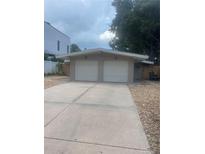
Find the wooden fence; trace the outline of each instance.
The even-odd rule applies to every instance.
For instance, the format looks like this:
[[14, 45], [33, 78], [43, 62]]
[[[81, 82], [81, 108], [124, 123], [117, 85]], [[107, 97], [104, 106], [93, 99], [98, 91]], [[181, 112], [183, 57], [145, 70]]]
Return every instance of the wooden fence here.
[[142, 78], [144, 80], [149, 80], [150, 74], [150, 72], [154, 72], [154, 74], [156, 74], [160, 79], [160, 66], [158, 65], [143, 65], [142, 68], [143, 66], [143, 70], [142, 75], [143, 73]]

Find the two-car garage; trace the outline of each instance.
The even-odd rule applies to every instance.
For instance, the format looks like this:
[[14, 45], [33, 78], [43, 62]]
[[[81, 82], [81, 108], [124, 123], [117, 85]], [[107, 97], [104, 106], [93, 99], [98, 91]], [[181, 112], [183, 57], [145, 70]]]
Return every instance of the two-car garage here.
[[134, 64], [136, 61], [140, 61], [139, 62], [148, 58], [148, 56], [136, 54], [117, 51], [109, 51], [102, 49], [96, 49], [92, 50], [88, 50], [82, 52], [72, 53], [68, 55], [70, 62], [70, 74], [71, 80], [78, 81], [87, 81], [106, 82], [133, 82], [134, 78]]
[[[99, 69], [102, 68], [99, 64], [98, 61], [92, 60], [77, 60], [75, 63], [75, 80], [82, 81], [98, 81], [100, 75], [101, 74], [103, 74], [103, 78], [102, 80], [106, 82], [128, 82], [128, 62], [126, 61], [116, 61], [118, 60], [112, 61], [103, 61], [103, 68], [102, 70]], [[100, 73], [100, 71], [103, 72], [101, 73]]]

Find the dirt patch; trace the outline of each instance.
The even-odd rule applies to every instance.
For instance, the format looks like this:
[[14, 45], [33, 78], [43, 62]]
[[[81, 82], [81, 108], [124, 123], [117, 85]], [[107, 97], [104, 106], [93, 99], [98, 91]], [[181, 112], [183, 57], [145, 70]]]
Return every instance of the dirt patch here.
[[154, 154], [159, 154], [160, 152], [160, 83], [158, 82], [143, 81], [138, 84], [135, 84], [129, 85], [129, 88], [137, 106], [140, 118], [144, 128], [150, 147]]
[[69, 76], [44, 76], [44, 89], [46, 89], [53, 86], [60, 84], [66, 83], [70, 81], [70, 80]]

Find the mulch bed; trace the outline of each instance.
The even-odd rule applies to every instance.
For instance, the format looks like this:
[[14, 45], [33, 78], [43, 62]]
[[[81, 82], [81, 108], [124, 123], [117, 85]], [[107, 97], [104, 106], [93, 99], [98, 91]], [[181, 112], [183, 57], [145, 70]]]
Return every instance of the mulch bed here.
[[160, 84], [159, 82], [155, 82], [148, 81], [144, 82], [140, 82], [139, 84], [135, 84], [129, 85], [129, 88], [137, 106], [140, 118], [149, 143], [151, 149], [154, 154], [159, 154], [160, 152]]

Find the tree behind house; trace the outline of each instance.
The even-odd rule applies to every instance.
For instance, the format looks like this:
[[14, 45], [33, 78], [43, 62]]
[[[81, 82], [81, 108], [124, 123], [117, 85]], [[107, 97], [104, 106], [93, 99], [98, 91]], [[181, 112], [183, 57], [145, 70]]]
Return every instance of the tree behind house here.
[[116, 9], [116, 17], [112, 20], [111, 31], [115, 33], [115, 37], [110, 41], [110, 45], [113, 49], [120, 50], [142, 54], [146, 54], [150, 56], [150, 60], [153, 60], [157, 58], [158, 63], [159, 62], [160, 52], [160, 4], [159, 0], [147, 0], [149, 1], [143, 0], [113, 0], [112, 4]]
[[71, 44], [70, 50], [71, 54], [73, 52], [78, 52], [82, 50], [78, 47], [78, 45], [77, 44]]

